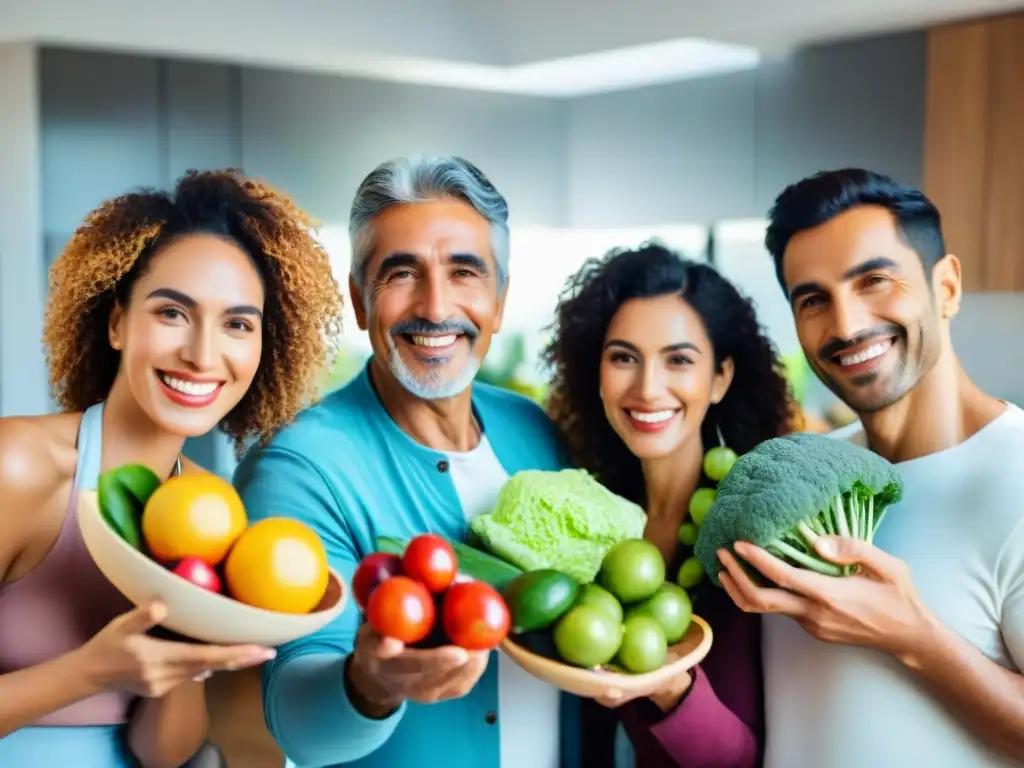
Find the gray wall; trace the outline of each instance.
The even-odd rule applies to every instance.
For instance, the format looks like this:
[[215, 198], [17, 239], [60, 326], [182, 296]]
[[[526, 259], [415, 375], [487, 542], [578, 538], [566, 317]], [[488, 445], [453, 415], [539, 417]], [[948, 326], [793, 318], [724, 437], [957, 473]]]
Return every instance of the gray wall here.
[[765, 216], [775, 196], [788, 184], [811, 172], [847, 165], [862, 165], [889, 173], [913, 185], [921, 182], [925, 80], [924, 33], [911, 33], [807, 49], [788, 57], [773, 60], [752, 71], [573, 100], [570, 105], [568, 134], [569, 220], [573, 226], [631, 226], [681, 221], [698, 222]]

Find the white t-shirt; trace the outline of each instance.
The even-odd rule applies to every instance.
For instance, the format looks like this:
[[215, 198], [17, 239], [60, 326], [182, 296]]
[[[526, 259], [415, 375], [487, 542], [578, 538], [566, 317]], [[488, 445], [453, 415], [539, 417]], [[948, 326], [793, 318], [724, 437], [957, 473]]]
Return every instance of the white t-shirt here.
[[[875, 539], [875, 545], [908, 563], [920, 597], [939, 618], [997, 664], [1014, 671], [1024, 670], [1024, 411], [1010, 404], [1002, 414], [970, 438], [953, 448], [896, 465], [905, 482], [904, 499], [889, 511]], [[1019, 765], [987, 748], [891, 657], [870, 649], [818, 642], [787, 617], [765, 616], [763, 644], [766, 690], [767, 738], [765, 768], [1006, 768]], [[859, 423], [832, 434], [864, 445], [864, 434]]]
[[[499, 699], [498, 718], [501, 764], [504, 768], [558, 768], [560, 763], [560, 691], [526, 673], [504, 653], [498, 653], [498, 677]], [[509, 478], [496, 456], [485, 435], [475, 449], [467, 452], [447, 452], [452, 477], [466, 520], [493, 510], [499, 492]]]

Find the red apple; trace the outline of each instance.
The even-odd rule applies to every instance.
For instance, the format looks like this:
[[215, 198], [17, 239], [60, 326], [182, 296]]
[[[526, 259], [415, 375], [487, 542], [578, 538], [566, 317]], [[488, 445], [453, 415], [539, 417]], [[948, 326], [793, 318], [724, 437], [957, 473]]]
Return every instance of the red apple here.
[[393, 576], [402, 575], [401, 558], [396, 555], [382, 552], [377, 552], [366, 556], [359, 564], [352, 578], [352, 590], [353, 596], [359, 609], [365, 612], [371, 594], [380, 584]]
[[179, 561], [172, 572], [197, 586], [216, 593], [222, 593], [222, 582], [216, 571], [200, 558], [194, 557], [187, 557]]

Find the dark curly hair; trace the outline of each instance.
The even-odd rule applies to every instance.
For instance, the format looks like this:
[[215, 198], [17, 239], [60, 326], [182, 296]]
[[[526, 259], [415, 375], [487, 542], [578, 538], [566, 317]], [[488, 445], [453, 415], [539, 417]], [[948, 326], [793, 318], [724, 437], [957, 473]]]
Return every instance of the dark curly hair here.
[[673, 294], [679, 294], [701, 317], [713, 348], [716, 367], [731, 357], [735, 369], [731, 385], [721, 402], [711, 405], [701, 431], [705, 446], [718, 445], [718, 428], [728, 446], [742, 454], [760, 442], [789, 431], [793, 415], [787, 380], [775, 349], [759, 325], [751, 302], [711, 266], [684, 258], [660, 244], [647, 242], [635, 250], [614, 249], [603, 257], [589, 260], [566, 284], [557, 307], [553, 339], [543, 354], [543, 360], [554, 369], [548, 410], [565, 437], [573, 464], [588, 470], [610, 490], [637, 503], [645, 503], [644, 481], [639, 460], [633, 455], [607, 421], [599, 393], [600, 366], [606, 330], [617, 311], [627, 300]]
[[116, 302], [126, 306], [134, 284], [143, 275], [154, 254], [179, 237], [197, 232], [225, 236], [249, 254], [266, 288], [262, 357], [251, 388], [219, 425], [241, 451], [248, 438], [257, 437], [263, 443], [316, 397], [323, 369], [336, 353], [342, 320], [342, 298], [327, 255], [309, 231], [312, 223], [291, 199], [262, 182], [244, 177], [236, 169], [185, 173], [171, 193], [146, 189], [108, 200], [88, 215], [51, 268], [44, 334], [51, 384], [56, 400], [64, 410], [81, 411], [107, 397], [120, 367], [120, 353], [110, 346], [107, 333], [109, 316]]

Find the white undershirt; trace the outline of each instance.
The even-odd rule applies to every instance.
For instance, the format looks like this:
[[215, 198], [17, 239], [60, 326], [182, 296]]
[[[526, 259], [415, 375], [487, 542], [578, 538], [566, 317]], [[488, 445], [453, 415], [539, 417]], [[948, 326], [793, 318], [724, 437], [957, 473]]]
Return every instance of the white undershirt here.
[[[905, 482], [904, 500], [889, 511], [874, 541], [879, 547], [909, 564], [917, 591], [937, 617], [996, 663], [1019, 673], [1024, 667], [1024, 412], [1011, 404], [998, 418], [963, 443], [947, 450], [896, 465]], [[764, 623], [763, 648], [766, 684], [767, 746], [765, 768], [1006, 768], [1018, 765], [988, 749], [895, 661], [874, 650], [815, 641], [788, 617], [767, 616]], [[859, 423], [833, 435], [864, 444], [864, 435]]]
[[[498, 652], [498, 664], [500, 751], [502, 768], [558, 768], [560, 761], [560, 690], [536, 679], [521, 669], [506, 654]], [[480, 513], [492, 512], [499, 492], [509, 478], [484, 435], [477, 447], [465, 453], [447, 453], [452, 478], [467, 522]]]

